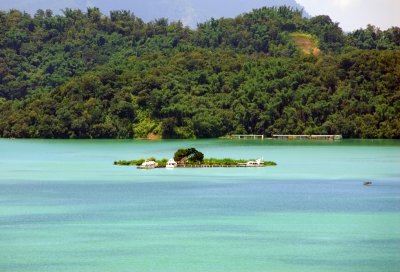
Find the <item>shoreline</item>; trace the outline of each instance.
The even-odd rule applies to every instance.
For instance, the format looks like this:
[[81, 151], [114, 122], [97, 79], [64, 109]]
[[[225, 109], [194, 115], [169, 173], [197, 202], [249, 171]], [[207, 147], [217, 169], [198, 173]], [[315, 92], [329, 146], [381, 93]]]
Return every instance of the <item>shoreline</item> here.
[[[204, 161], [200, 163], [175, 163], [173, 167], [167, 167], [169, 161], [166, 159], [157, 160], [152, 158], [152, 160], [146, 160], [142, 159], [136, 160], [124, 160], [114, 161], [112, 165], [119, 166], [132, 166], [141, 169], [167, 168], [247, 168], [252, 168], [272, 166], [277, 166], [277, 163], [273, 161], [262, 161], [261, 163], [256, 160], [242, 160], [236, 160], [227, 158], [221, 159], [209, 158], [211, 159], [204, 159]], [[143, 163], [148, 163], [146, 162], [153, 164], [150, 166], [143, 166]]]
[[[259, 165], [255, 166], [237, 165], [215, 165], [205, 164], [202, 164], [198, 165], [179, 165], [174, 168], [258, 168], [263, 167], [276, 166], [274, 165]], [[154, 168], [166, 168], [166, 166], [158, 166]], [[172, 167], [171, 169], [173, 169]]]

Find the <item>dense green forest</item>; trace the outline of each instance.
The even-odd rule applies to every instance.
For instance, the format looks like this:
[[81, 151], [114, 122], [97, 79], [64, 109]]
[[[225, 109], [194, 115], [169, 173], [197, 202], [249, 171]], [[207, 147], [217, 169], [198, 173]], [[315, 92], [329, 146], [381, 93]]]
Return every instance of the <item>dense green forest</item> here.
[[[146, 23], [129, 11], [113, 11], [106, 17], [96, 8], [90, 8], [85, 11], [65, 9], [62, 15], [55, 15], [49, 10], [38, 10], [34, 16], [15, 10], [0, 13], [0, 137], [71, 138], [134, 138], [146, 137], [150, 134], [165, 138], [190, 138], [217, 137], [232, 133], [252, 133], [269, 135], [277, 133], [304, 134], [342, 134], [346, 137], [379, 138], [400, 138], [400, 27], [394, 27], [383, 31], [373, 26], [346, 33], [326, 15], [303, 19], [301, 12], [287, 7], [257, 9], [234, 18], [212, 19], [199, 25], [195, 30], [185, 27], [179, 22], [170, 22], [163, 18]], [[307, 53], [294, 38], [296, 35], [308, 38], [319, 50]]]

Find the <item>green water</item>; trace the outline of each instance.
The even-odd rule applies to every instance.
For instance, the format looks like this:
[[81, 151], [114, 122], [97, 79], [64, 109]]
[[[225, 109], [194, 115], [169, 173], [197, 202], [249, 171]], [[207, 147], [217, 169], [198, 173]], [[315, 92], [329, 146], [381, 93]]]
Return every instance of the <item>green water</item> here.
[[[172, 141], [149, 141], [24, 140], [0, 140], [0, 271], [183, 271], [277, 271], [400, 271], [400, 141], [380, 140], [345, 140], [338, 142], [236, 141], [224, 140]], [[176, 149], [194, 146], [208, 157], [259, 158], [276, 161], [279, 166], [266, 168], [141, 170], [111, 165], [114, 160], [155, 156], [170, 158]], [[367, 180], [373, 181], [373, 186], [367, 187], [361, 184]]]

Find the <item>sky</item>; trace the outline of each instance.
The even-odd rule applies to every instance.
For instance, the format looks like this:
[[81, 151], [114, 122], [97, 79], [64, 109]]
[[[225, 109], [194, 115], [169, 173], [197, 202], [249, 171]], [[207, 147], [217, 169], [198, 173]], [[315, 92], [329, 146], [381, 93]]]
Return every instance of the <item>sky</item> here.
[[[197, 22], [203, 21], [212, 17], [216, 18], [223, 17], [233, 17], [243, 12], [247, 12], [254, 8], [258, 8], [262, 6], [267, 5], [269, 0], [111, 0], [4, 0], [0, 0], [0, 10], [7, 10], [13, 8], [33, 13], [38, 9], [51, 9], [58, 13], [65, 7], [85, 9], [90, 6], [98, 6], [104, 14], [108, 14], [109, 10], [129, 9], [146, 21], [157, 18], [163, 17], [167, 17], [173, 20], [180, 20], [186, 25], [195, 26]], [[392, 26], [400, 26], [400, 11], [400, 0], [296, 0], [311, 16], [322, 15], [329, 15], [334, 22], [338, 22], [341, 28], [345, 31], [350, 31], [361, 28], [365, 28], [369, 24], [374, 25], [384, 30]], [[283, 4], [294, 2], [294, 0], [272, 0]]]
[[296, 0], [300, 5], [304, 6], [306, 11], [312, 16], [323, 14], [329, 15], [333, 21], [338, 22], [344, 31], [350, 31], [361, 28], [365, 28], [369, 24], [377, 26], [381, 29], [384, 30], [393, 26], [397, 26], [400, 27], [400, 0]]

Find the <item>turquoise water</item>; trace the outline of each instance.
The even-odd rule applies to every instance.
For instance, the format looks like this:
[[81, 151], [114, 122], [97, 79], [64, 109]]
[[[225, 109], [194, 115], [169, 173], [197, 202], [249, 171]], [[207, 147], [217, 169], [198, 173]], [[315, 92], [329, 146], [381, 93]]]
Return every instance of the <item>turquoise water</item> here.
[[[56, 140], [0, 140], [0, 271], [195, 271], [211, 272], [219, 271], [400, 271], [400, 141], [380, 140], [345, 140], [338, 142], [237, 141], [225, 140], [172, 141]], [[259, 158], [276, 161], [279, 166], [266, 168], [141, 170], [111, 165], [114, 160], [154, 156], [170, 158], [176, 149], [194, 146], [208, 157]], [[373, 186], [367, 187], [361, 184], [367, 180], [373, 181]]]

